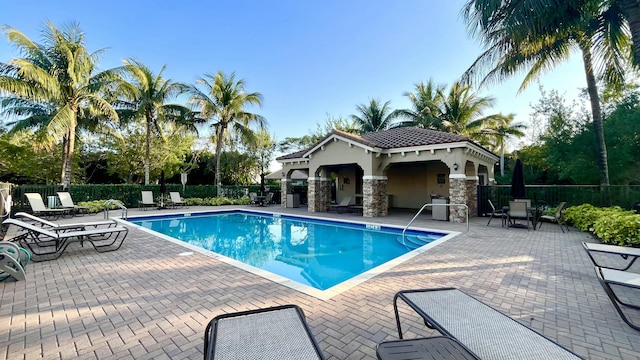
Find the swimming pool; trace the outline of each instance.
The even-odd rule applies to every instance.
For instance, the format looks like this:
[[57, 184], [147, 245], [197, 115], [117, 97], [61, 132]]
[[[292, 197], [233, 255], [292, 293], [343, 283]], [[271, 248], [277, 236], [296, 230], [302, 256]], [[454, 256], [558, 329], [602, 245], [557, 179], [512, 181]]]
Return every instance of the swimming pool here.
[[401, 229], [389, 226], [357, 222], [348, 222], [241, 210], [223, 211], [129, 218], [129, 222], [189, 248], [209, 255], [317, 297], [326, 298], [353, 286], [453, 236], [453, 232], [408, 230], [403, 238]]

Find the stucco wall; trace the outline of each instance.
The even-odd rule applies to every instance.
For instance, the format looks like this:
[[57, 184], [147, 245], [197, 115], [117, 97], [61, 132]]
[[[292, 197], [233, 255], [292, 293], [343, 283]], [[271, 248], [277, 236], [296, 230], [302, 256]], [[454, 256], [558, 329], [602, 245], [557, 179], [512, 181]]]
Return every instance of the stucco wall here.
[[[449, 196], [449, 170], [446, 165], [438, 161], [429, 161], [431, 162], [391, 165], [387, 171], [387, 179], [388, 177], [387, 190], [388, 194], [392, 196], [392, 207], [405, 208], [419, 208], [426, 203], [430, 202], [430, 194], [435, 193], [444, 196]], [[437, 184], [437, 174], [444, 174], [445, 184]]]

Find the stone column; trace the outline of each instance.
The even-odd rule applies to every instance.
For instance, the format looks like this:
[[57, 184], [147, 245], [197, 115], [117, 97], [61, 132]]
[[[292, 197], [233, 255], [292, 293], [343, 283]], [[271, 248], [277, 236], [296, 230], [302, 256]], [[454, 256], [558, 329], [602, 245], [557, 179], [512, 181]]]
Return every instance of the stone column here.
[[[449, 190], [450, 198], [450, 204], [468, 204], [468, 200], [466, 182], [466, 176], [463, 174], [449, 174], [450, 186]], [[461, 206], [450, 206], [450, 221], [456, 223], [462, 223], [466, 222], [466, 209]]]
[[479, 178], [476, 176], [470, 176], [465, 179], [465, 184], [467, 201], [467, 205], [469, 209], [469, 217], [478, 216], [478, 210], [477, 206], [478, 192], [477, 193], [478, 188]]
[[385, 176], [381, 176], [365, 175], [363, 178], [363, 217], [379, 217], [388, 215], [388, 201], [387, 184], [388, 178]]
[[319, 177], [309, 177], [307, 181], [308, 187], [308, 191], [307, 195], [308, 199], [308, 212], [325, 212], [329, 210], [330, 204], [330, 179]]
[[289, 192], [290, 187], [291, 189], [291, 179], [290, 179], [285, 178], [281, 179], [281, 205], [286, 208], [286, 201], [287, 195]]

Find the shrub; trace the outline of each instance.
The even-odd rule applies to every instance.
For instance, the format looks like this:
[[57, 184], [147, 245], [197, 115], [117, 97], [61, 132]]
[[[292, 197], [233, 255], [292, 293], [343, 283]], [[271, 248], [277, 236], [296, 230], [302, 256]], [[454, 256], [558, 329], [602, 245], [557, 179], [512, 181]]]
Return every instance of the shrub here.
[[[89, 207], [88, 213], [97, 213], [105, 210], [105, 202], [108, 200], [94, 200], [92, 201], [86, 201], [80, 202], [76, 205], [81, 206]], [[114, 204], [110, 204], [109, 208], [110, 210], [117, 209], [117, 206]]]
[[632, 211], [625, 210], [620, 207], [598, 208], [589, 204], [583, 204], [583, 205], [567, 208], [563, 213], [565, 220], [577, 228], [584, 231], [589, 231], [599, 238], [604, 243], [613, 244], [621, 246], [636, 246], [640, 245], [640, 215]]

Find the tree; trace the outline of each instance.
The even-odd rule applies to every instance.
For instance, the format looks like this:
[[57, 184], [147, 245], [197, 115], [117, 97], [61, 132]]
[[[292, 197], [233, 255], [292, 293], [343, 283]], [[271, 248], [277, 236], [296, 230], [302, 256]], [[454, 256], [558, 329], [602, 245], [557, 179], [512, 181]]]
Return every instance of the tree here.
[[430, 79], [427, 84], [422, 83], [416, 84], [416, 93], [405, 93], [412, 103], [412, 108], [398, 111], [400, 115], [407, 119], [398, 126], [413, 126], [460, 134], [482, 142], [482, 130], [485, 123], [496, 115], [482, 116], [487, 109], [493, 106], [495, 100], [491, 97], [482, 97], [472, 90], [471, 86], [462, 84], [458, 82], [454, 82], [447, 93], [446, 86], [434, 84]]
[[398, 117], [399, 113], [390, 109], [390, 100], [381, 105], [379, 99], [370, 99], [369, 104], [360, 104], [356, 106], [359, 114], [350, 116], [353, 121], [360, 126], [360, 133], [381, 131], [386, 129], [390, 126], [394, 119]]
[[19, 119], [17, 126], [23, 128], [30, 126], [41, 128], [49, 145], [62, 142], [63, 148], [61, 183], [66, 189], [71, 182], [72, 166], [76, 141], [76, 132], [80, 118], [103, 117], [117, 121], [118, 115], [110, 104], [102, 96], [104, 90], [113, 84], [118, 77], [116, 72], [109, 70], [98, 73], [95, 72], [97, 60], [101, 51], [90, 53], [86, 50], [84, 35], [76, 23], [62, 30], [48, 22], [43, 32], [43, 44], [35, 43], [15, 28], [4, 25], [3, 29], [9, 41], [15, 45], [24, 57], [0, 64], [0, 91], [4, 93], [3, 106], [8, 106], [10, 113]]
[[498, 149], [500, 152], [500, 175], [504, 177], [505, 145], [508, 139], [515, 137], [521, 137], [525, 136], [523, 131], [528, 127], [521, 122], [513, 123], [516, 114], [505, 115], [501, 114], [496, 115], [492, 116], [485, 126], [480, 132], [482, 136], [488, 139], [488, 142], [492, 145], [488, 146], [493, 150]]
[[425, 84], [422, 82], [415, 84], [415, 93], [405, 92], [404, 96], [408, 97], [412, 105], [412, 109], [398, 109], [399, 117], [406, 119], [397, 126], [415, 126], [427, 129], [442, 130], [440, 118], [441, 112], [440, 105], [442, 101], [443, 92], [446, 87], [443, 85], [436, 85], [431, 79]]
[[[190, 95], [189, 103], [193, 105], [199, 109], [199, 117], [210, 122], [214, 132], [213, 141], [216, 147], [216, 164], [215, 183], [220, 194], [222, 182], [220, 160], [224, 142], [229, 139], [231, 135], [235, 135], [248, 143], [255, 143], [255, 135], [251, 126], [255, 124], [260, 128], [265, 128], [266, 120], [261, 116], [248, 111], [244, 108], [249, 105], [261, 106], [262, 96], [259, 92], [249, 93], [245, 91], [245, 80], [236, 80], [234, 72], [229, 75], [224, 74], [221, 70], [214, 74], [206, 74], [197, 80], [197, 84], [189, 87], [187, 91]], [[200, 90], [197, 85], [204, 86], [204, 91]]]
[[324, 124], [317, 122], [315, 130], [309, 130], [309, 134], [297, 138], [295, 137], [287, 137], [277, 145], [278, 151], [283, 153], [299, 151], [308, 149], [330, 133], [335, 130], [356, 134], [360, 131], [358, 126], [355, 121], [346, 119], [341, 117], [334, 117], [328, 114]]
[[124, 81], [120, 83], [116, 93], [120, 98], [116, 103], [123, 121], [128, 122], [143, 119], [146, 130], [145, 142], [144, 185], [149, 184], [152, 135], [163, 137], [160, 128], [160, 123], [173, 123], [187, 126], [187, 130], [195, 132], [194, 120], [189, 108], [179, 104], [168, 104], [167, 102], [181, 93], [187, 85], [164, 79], [162, 75], [167, 66], [163, 66], [157, 75], [147, 66], [136, 60], [124, 60], [124, 65], [121, 69], [131, 78], [131, 82]]
[[[491, 81], [501, 81], [524, 69], [529, 69], [519, 90], [523, 89], [542, 74], [568, 58], [572, 49], [577, 49], [581, 51], [591, 106], [594, 132], [596, 136], [597, 161], [602, 185], [609, 185], [606, 144], [603, 129], [602, 113], [598, 96], [597, 76], [601, 76], [609, 84], [624, 84], [624, 65], [628, 58], [628, 38], [625, 32], [624, 21], [613, 11], [601, 7], [594, 1], [579, 7], [577, 12], [572, 0], [555, 6], [535, 1], [522, 1], [508, 2], [492, 0], [471, 0], [466, 3], [463, 13], [470, 31], [482, 41], [486, 49], [465, 73], [464, 79], [482, 78], [481, 84]], [[490, 68], [486, 75], [484, 68]], [[532, 2], [539, 6], [532, 7]]]

